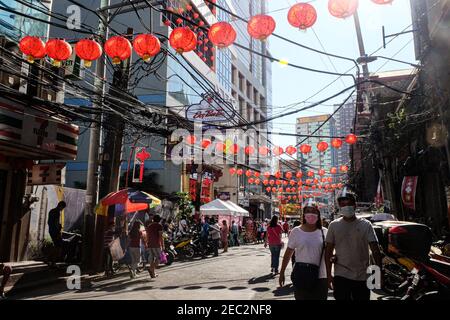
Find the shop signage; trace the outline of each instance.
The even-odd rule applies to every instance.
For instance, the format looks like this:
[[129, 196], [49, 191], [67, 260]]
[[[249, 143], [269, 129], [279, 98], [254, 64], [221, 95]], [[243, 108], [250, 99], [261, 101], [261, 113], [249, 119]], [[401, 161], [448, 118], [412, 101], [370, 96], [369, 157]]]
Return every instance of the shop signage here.
[[229, 121], [234, 118], [235, 114], [232, 104], [224, 102], [223, 104], [220, 103], [210, 95], [205, 95], [199, 104], [192, 105], [186, 109], [186, 117], [189, 121], [198, 122], [212, 123], [217, 122], [225, 122]]
[[62, 181], [62, 170], [66, 164], [64, 163], [51, 163], [49, 164], [41, 164], [33, 165], [32, 169], [28, 172], [28, 176], [27, 185], [61, 185]]
[[418, 177], [416, 176], [405, 176], [403, 180], [402, 186], [401, 193], [402, 200], [405, 207], [411, 209], [411, 210], [415, 210], [415, 200]]

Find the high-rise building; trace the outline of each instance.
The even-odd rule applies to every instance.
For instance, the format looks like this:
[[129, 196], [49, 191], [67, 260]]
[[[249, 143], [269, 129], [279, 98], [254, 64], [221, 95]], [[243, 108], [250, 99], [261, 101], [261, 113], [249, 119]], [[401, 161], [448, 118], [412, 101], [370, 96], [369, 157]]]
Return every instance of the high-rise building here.
[[[297, 153], [297, 159], [304, 164], [317, 168], [322, 168], [328, 170], [333, 166], [335, 166], [337, 162], [335, 149], [331, 148], [330, 141], [332, 139], [326, 138], [312, 137], [304, 142], [312, 146], [312, 148], [310, 153], [306, 155], [300, 152]], [[318, 116], [303, 117], [297, 118], [296, 133], [301, 136], [296, 138], [298, 144], [308, 136], [323, 136], [328, 137], [337, 135], [336, 134], [335, 120], [333, 118], [329, 119], [330, 115], [322, 115]], [[329, 148], [324, 152], [319, 152], [317, 149], [317, 144], [321, 141], [325, 141], [329, 144]], [[315, 131], [320, 127], [320, 128], [316, 133]]]
[[[355, 102], [348, 102], [341, 107], [336, 113], [333, 117], [335, 119], [336, 135], [339, 136], [344, 137], [348, 134], [351, 133], [354, 126], [355, 112]], [[341, 165], [345, 164], [348, 165], [350, 161], [350, 145], [344, 143], [341, 148], [336, 150], [336, 156], [337, 164]], [[336, 111], [339, 107], [337, 104], [334, 109]]]

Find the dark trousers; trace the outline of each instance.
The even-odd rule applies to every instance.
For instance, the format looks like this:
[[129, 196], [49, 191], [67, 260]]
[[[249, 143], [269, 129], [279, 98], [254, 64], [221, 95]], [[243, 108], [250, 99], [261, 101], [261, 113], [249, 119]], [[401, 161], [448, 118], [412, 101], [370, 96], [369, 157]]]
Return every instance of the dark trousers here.
[[219, 243], [219, 239], [213, 239], [212, 242], [213, 248], [213, 252], [214, 256], [218, 256]]
[[269, 246], [269, 247], [271, 254], [271, 268], [278, 270], [279, 266], [279, 262], [281, 250], [281, 245], [276, 245], [278, 246]]
[[239, 243], [238, 234], [233, 234], [233, 244], [234, 246], [238, 246], [240, 245]]
[[366, 281], [357, 281], [338, 276], [335, 276], [333, 281], [334, 291], [334, 298], [337, 300], [345, 300], [350, 301], [348, 300], [361, 301], [370, 301], [370, 290], [368, 289]]
[[113, 260], [111, 254], [111, 252], [109, 248], [104, 248], [104, 263], [105, 271], [108, 275], [109, 274], [113, 272]]
[[294, 296], [296, 300], [327, 300], [328, 296], [328, 283], [327, 279], [318, 279], [317, 283], [316, 283], [315, 287], [310, 290], [308, 290], [298, 289], [294, 287]]
[[206, 257], [208, 249], [208, 238], [206, 237], [202, 237], [201, 239], [202, 255], [204, 257]]

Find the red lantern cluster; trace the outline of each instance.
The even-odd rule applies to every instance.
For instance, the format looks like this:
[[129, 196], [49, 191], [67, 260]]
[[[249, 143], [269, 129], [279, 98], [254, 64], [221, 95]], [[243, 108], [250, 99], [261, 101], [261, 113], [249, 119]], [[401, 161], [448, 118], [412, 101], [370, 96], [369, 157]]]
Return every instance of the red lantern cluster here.
[[329, 0], [328, 5], [328, 9], [331, 15], [335, 17], [344, 19], [349, 17], [353, 15], [355, 13], [358, 8], [358, 0]]
[[317, 149], [321, 152], [325, 152], [328, 148], [328, 143], [324, 141], [322, 141], [317, 144]]
[[301, 153], [306, 154], [310, 153], [312, 151], [312, 147], [311, 146], [307, 144], [304, 144], [300, 146], [300, 151]]
[[274, 31], [276, 27], [276, 23], [274, 19], [270, 16], [261, 14], [262, 15], [257, 15], [252, 17], [249, 21], [247, 27], [248, 32], [251, 37], [260, 40], [264, 40], [268, 38]]
[[292, 155], [296, 153], [297, 149], [293, 146], [289, 146], [286, 148], [286, 152], [287, 154], [292, 156]]
[[233, 27], [227, 22], [222, 21], [214, 24], [210, 27], [208, 35], [209, 40], [216, 46], [220, 48], [225, 48], [233, 44], [236, 39], [237, 35]]
[[314, 25], [317, 19], [317, 13], [314, 7], [308, 3], [298, 3], [291, 7], [288, 13], [288, 22], [293, 26], [302, 30], [306, 29]]
[[357, 141], [357, 136], [353, 134], [348, 134], [346, 137], [346, 143], [350, 144], [351, 145], [356, 143]]
[[193, 51], [197, 45], [197, 36], [192, 30], [187, 27], [179, 27], [174, 29], [170, 35], [169, 40], [171, 47], [181, 54], [187, 52]]
[[343, 144], [342, 140], [338, 138], [334, 138], [333, 140], [332, 138], [331, 144], [333, 148], [337, 149], [341, 148], [342, 144]]

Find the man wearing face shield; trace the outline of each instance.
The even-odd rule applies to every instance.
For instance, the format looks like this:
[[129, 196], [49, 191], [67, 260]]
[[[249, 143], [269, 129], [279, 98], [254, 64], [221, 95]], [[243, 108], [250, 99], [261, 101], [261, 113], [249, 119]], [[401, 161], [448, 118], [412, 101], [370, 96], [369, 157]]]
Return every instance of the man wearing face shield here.
[[[376, 235], [371, 223], [365, 219], [355, 217], [356, 203], [356, 196], [345, 187], [337, 200], [341, 217], [330, 223], [326, 238], [326, 247], [325, 260], [327, 268], [328, 285], [334, 292], [334, 296], [336, 300], [370, 300], [370, 291], [366, 282], [368, 277], [367, 270], [369, 263], [369, 246], [377, 265], [381, 268], [381, 256]], [[331, 272], [334, 263], [334, 278]], [[332, 255], [335, 250], [335, 256]]]

